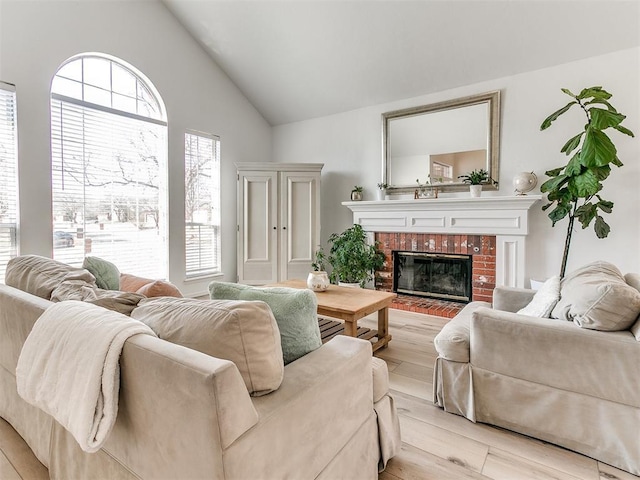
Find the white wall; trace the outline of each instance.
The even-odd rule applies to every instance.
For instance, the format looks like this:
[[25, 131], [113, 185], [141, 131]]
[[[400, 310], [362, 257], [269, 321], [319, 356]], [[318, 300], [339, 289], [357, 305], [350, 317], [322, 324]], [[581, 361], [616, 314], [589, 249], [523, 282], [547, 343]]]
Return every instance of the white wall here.
[[[612, 104], [628, 117], [623, 124], [640, 136], [640, 47], [558, 66], [445, 91], [430, 95], [383, 104], [335, 115], [275, 127], [273, 135], [273, 160], [280, 162], [306, 161], [324, 163], [322, 187], [322, 237], [324, 242], [332, 232], [340, 232], [352, 223], [351, 212], [339, 203], [348, 199], [352, 186], [357, 184], [365, 186], [365, 200], [375, 200], [376, 183], [381, 181], [382, 169], [381, 114], [388, 111], [437, 102], [500, 89], [502, 102], [500, 188], [496, 195], [513, 195], [512, 178], [517, 172], [533, 170], [539, 177], [538, 187], [545, 179], [544, 171], [566, 164], [567, 158], [559, 151], [565, 141], [580, 131], [584, 121], [577, 110], [562, 117], [547, 131], [540, 133], [539, 126], [546, 116], [567, 103], [570, 99], [559, 90], [563, 87], [575, 91], [598, 84], [613, 93]], [[640, 271], [640, 139], [631, 139], [614, 131], [610, 136], [618, 148], [619, 157], [625, 165], [620, 169], [614, 167], [611, 176], [605, 181], [602, 195], [615, 203], [613, 213], [605, 217], [612, 229], [607, 239], [597, 239], [591, 227], [584, 232], [578, 224], [574, 234], [568, 264], [569, 270], [596, 259], [603, 259], [615, 263], [622, 271]], [[539, 203], [532, 211], [527, 252], [527, 277], [543, 278], [559, 273], [566, 230], [566, 221], [553, 227]]]
[[169, 181], [169, 279], [187, 294], [205, 293], [208, 281], [184, 283], [184, 131], [188, 128], [221, 136], [222, 181], [222, 265], [226, 280], [236, 280], [236, 183], [234, 162], [270, 161], [272, 129], [217, 65], [213, 62], [159, 1], [16, 1], [0, 0], [0, 80], [16, 84], [18, 108], [20, 215], [20, 252], [50, 256], [52, 252], [49, 89], [51, 80], [60, 64], [73, 55], [84, 52], [102, 52], [118, 57], [135, 66], [152, 81], [162, 96], [168, 111]]

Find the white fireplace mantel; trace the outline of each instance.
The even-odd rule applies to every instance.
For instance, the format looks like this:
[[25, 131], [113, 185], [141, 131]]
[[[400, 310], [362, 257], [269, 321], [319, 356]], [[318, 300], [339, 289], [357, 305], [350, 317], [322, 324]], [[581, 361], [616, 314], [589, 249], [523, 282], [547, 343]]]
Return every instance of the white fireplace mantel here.
[[489, 235], [496, 235], [496, 285], [525, 287], [525, 240], [528, 233], [528, 213], [530, 208], [543, 197], [539, 195], [523, 195], [521, 196], [488, 196], [476, 198], [450, 198], [407, 200], [361, 201], [341, 202], [353, 212], [353, 223], [361, 225], [364, 230], [372, 232], [400, 232]]

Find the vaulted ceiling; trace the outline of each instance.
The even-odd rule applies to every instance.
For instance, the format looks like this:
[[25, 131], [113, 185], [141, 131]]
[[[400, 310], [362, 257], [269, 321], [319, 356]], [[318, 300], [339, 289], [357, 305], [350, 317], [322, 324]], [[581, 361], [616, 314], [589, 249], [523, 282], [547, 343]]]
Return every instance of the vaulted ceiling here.
[[542, 68], [640, 45], [640, 2], [619, 0], [507, 0], [485, 1], [476, 0], [420, 1], [383, 0], [375, 1], [279, 1], [161, 0], [271, 124], [276, 125], [332, 114], [362, 107], [421, 95]]

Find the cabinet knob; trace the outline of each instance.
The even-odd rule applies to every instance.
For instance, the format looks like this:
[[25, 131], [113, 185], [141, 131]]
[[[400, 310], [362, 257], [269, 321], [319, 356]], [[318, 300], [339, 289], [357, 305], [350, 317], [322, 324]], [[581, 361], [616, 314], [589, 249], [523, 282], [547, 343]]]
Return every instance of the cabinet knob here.
[[273, 229], [276, 230], [278, 228], [274, 226]]
[[282, 230], [286, 230], [286, 226], [282, 228], [284, 229]]

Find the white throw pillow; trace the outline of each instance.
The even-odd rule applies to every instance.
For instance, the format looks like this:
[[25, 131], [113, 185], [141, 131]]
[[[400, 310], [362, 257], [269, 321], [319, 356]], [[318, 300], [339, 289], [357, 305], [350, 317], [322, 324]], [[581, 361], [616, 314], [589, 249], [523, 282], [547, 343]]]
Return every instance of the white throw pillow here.
[[552, 311], [560, 297], [560, 280], [559, 276], [553, 276], [544, 282], [542, 286], [537, 291], [529, 304], [517, 312], [519, 314], [544, 318], [549, 318]]

